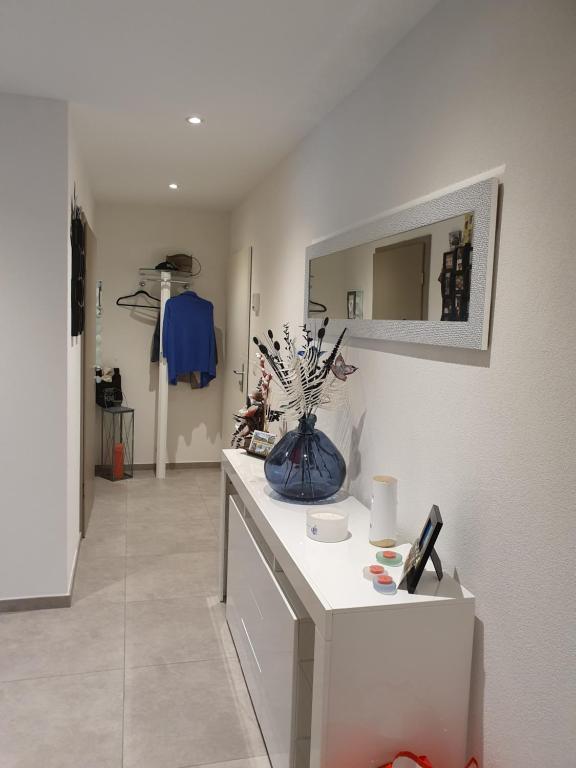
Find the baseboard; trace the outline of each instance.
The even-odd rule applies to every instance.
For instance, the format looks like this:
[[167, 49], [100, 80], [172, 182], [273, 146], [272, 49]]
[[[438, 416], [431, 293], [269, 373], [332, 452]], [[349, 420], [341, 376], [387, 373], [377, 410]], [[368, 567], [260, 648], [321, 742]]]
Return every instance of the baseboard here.
[[70, 580], [68, 593], [61, 595], [56, 595], [18, 598], [0, 599], [0, 613], [30, 611], [70, 607], [72, 603], [72, 597], [78, 561], [81, 538], [79, 537], [77, 546]]
[[46, 596], [29, 597], [8, 599], [0, 599], [0, 613], [39, 610], [58, 608], [71, 607], [72, 595], [70, 594]]
[[[190, 469], [213, 468], [220, 468], [222, 462], [218, 461], [197, 461], [195, 462], [171, 462], [166, 464], [166, 468], [171, 470], [180, 469]], [[134, 464], [134, 470], [155, 470], [156, 466], [154, 463], [146, 464]]]

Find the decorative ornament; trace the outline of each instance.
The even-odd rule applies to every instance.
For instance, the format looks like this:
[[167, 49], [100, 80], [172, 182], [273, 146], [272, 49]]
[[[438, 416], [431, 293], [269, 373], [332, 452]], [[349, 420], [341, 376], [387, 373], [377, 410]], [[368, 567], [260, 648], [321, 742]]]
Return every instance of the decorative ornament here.
[[251, 392], [247, 398], [246, 406], [238, 411], [234, 416], [236, 427], [233, 433], [231, 443], [232, 447], [248, 449], [255, 431], [267, 431], [268, 424], [279, 420], [282, 412], [270, 408], [269, 403], [271, 375], [266, 369], [264, 361], [260, 356], [259, 360], [260, 376], [256, 389]]

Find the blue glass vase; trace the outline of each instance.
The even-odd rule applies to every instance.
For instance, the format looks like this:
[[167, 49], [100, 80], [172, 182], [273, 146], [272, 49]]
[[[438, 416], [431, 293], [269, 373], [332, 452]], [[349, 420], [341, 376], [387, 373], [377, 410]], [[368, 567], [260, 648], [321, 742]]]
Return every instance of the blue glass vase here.
[[271, 487], [281, 495], [287, 498], [300, 501], [316, 501], [328, 498], [338, 492], [344, 481], [346, 474], [346, 465], [340, 452], [328, 437], [321, 431], [315, 429], [316, 415], [308, 415], [300, 419], [298, 428], [285, 434], [274, 447], [266, 459], [264, 468], [266, 478]]

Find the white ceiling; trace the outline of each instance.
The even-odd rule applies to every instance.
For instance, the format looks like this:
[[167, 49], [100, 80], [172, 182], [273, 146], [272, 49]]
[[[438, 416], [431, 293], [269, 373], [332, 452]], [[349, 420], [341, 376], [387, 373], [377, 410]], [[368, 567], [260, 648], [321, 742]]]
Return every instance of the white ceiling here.
[[[97, 199], [184, 203], [207, 207], [229, 208], [241, 199], [307, 132], [375, 68], [381, 58], [438, 2], [431, 0], [0, 0], [0, 91], [58, 98], [74, 102], [73, 115], [77, 139]], [[205, 116], [206, 124], [191, 128], [184, 120], [189, 113]], [[167, 188], [173, 180], [180, 185], [176, 193]]]

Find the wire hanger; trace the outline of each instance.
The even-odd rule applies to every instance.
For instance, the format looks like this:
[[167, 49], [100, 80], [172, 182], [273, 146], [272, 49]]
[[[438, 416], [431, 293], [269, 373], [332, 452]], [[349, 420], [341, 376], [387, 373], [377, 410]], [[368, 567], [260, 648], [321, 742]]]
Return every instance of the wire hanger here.
[[[309, 313], [316, 313], [327, 312], [327, 306], [319, 302], [317, 302], [311, 299], [309, 299]], [[315, 309], [311, 308], [311, 305], [314, 305], [319, 308]]]
[[[308, 301], [308, 313], [324, 313], [328, 311], [327, 306], [322, 303], [315, 301], [310, 298], [310, 294], [312, 290], [312, 281], [314, 278], [314, 276], [310, 270], [308, 277], [308, 292], [309, 296]], [[313, 305], [318, 308], [312, 308], [311, 304]]]
[[124, 307], [133, 307], [143, 309], [158, 310], [160, 306], [148, 306], [143, 304], [133, 303], [124, 303], [123, 300], [128, 299], [135, 298], [140, 295], [144, 295], [151, 300], [156, 302], [160, 305], [160, 299], [151, 295], [146, 290], [140, 289], [135, 292], [135, 293], [119, 297], [116, 301], [116, 305]]

